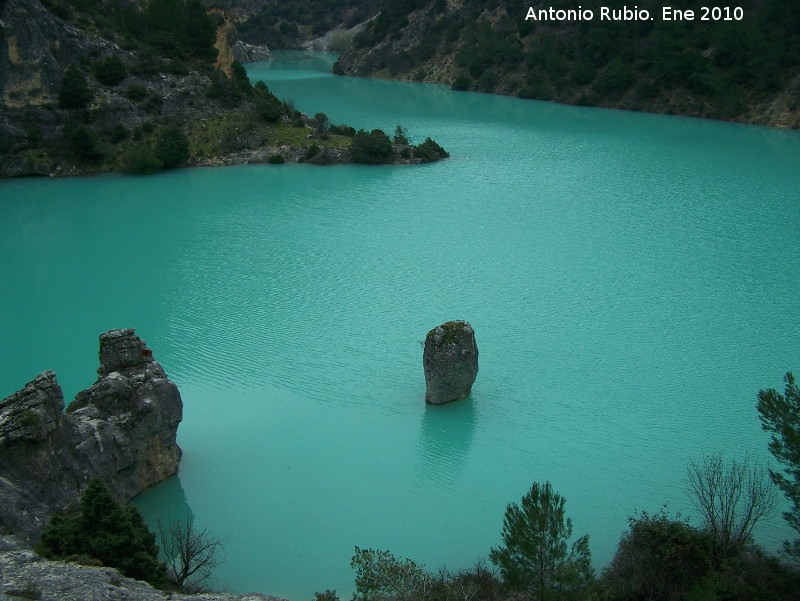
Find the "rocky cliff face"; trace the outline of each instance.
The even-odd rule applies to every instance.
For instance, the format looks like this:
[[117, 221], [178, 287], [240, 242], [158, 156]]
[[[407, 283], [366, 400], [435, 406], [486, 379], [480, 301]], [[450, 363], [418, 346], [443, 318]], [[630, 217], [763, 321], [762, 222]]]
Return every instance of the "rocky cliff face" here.
[[112, 44], [99, 37], [89, 37], [78, 29], [47, 11], [40, 2], [27, 0], [7, 0], [0, 4], [1, 16], [0, 27], [5, 43], [0, 43], [0, 98], [10, 108], [18, 108], [34, 104], [38, 105], [57, 100], [58, 88], [63, 77], [64, 71], [69, 64], [93, 53], [112, 50]]
[[87, 390], [81, 391], [64, 413], [63, 394], [52, 371], [43, 372], [22, 389], [0, 402], [0, 526], [29, 540], [34, 539], [53, 511], [62, 509], [77, 501], [85, 485], [94, 477], [100, 477], [121, 501], [126, 501], [150, 486], [177, 472], [181, 451], [176, 442], [177, 428], [182, 418], [182, 401], [176, 386], [168, 378], [143, 341], [131, 329], [110, 331], [100, 336], [100, 356], [99, 379]]
[[[102, 36], [97, 25], [73, 15], [71, 20], [47, 8], [37, 0], [7, 0], [0, 3], [0, 177], [32, 175], [67, 175], [84, 171], [74, 164], [74, 157], [63, 157], [53, 150], [64, 144], [65, 123], [73, 121], [87, 127], [104, 143], [113, 127], [122, 127], [129, 132], [161, 117], [173, 123], [214, 117], [219, 111], [219, 105], [204, 96], [211, 79], [204, 73], [190, 70], [176, 73], [150, 72], [139, 56], [120, 47], [119, 38]], [[59, 94], [65, 72], [70, 65], [80, 66], [92, 95], [92, 101], [85, 111], [59, 109]], [[98, 80], [89, 65], [110, 57], [117, 57], [129, 72], [120, 85], [108, 86]], [[141, 87], [143, 98], [138, 101], [127, 96], [126, 91], [130, 86]], [[113, 147], [105, 145], [105, 152]]]
[[425, 399], [427, 403], [440, 404], [467, 397], [476, 378], [478, 370], [478, 351], [473, 330], [469, 323], [462, 321], [450, 321], [431, 330], [426, 337], [423, 355], [423, 364], [426, 382], [426, 394]]

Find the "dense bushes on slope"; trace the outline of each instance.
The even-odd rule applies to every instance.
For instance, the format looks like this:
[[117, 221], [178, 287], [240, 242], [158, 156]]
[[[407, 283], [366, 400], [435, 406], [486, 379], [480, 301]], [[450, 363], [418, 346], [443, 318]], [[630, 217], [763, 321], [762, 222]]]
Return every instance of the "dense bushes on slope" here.
[[94, 479], [81, 496], [79, 507], [62, 515], [57, 513], [43, 531], [38, 549], [44, 556], [59, 558], [78, 556], [92, 558], [107, 566], [118, 568], [124, 575], [159, 585], [165, 582], [165, 568], [159, 561], [155, 537], [146, 526], [139, 511], [133, 505], [121, 506], [115, 501], [106, 487], [99, 479]]
[[[681, 9], [695, 9], [695, 21], [662, 20], [663, 3], [653, 0], [637, 1], [637, 8], [648, 10], [652, 20], [612, 21], [600, 19], [600, 6], [620, 7], [625, 3], [584, 0], [580, 8], [594, 11], [593, 20], [553, 21], [526, 20], [528, 5], [495, 0], [465, 0], [459, 9], [437, 0], [405, 0], [384, 3], [383, 12], [354, 39], [353, 48], [341, 56], [338, 73], [363, 75], [378, 74], [451, 84], [456, 89], [469, 89], [563, 102], [682, 113], [731, 119], [754, 119], [753, 113], [779, 99], [784, 109], [800, 121], [800, 106], [797, 91], [800, 74], [800, 4], [781, 0], [742, 0], [736, 4], [742, 8], [742, 20], [701, 20], [703, 1], [693, 0], [681, 3]], [[577, 9], [574, 2], [555, 0], [547, 5], [557, 9]]]

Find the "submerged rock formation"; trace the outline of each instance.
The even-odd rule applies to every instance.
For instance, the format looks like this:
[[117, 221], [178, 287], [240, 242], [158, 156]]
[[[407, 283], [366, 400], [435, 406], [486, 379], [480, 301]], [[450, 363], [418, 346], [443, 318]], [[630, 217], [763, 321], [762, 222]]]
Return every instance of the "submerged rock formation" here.
[[478, 370], [478, 352], [472, 327], [466, 321], [450, 321], [433, 329], [427, 334], [424, 347], [423, 362], [426, 384], [426, 394], [425, 399], [427, 403], [440, 404], [467, 397], [476, 378]]
[[52, 371], [43, 372], [22, 389], [0, 402], [0, 526], [29, 540], [35, 538], [52, 512], [66, 507], [78, 500], [83, 489], [93, 477], [100, 477], [120, 501], [127, 501], [148, 487], [177, 472], [181, 451], [176, 442], [177, 429], [182, 417], [182, 401], [176, 386], [171, 382], [146, 345], [131, 329], [110, 331], [100, 336], [100, 363], [98, 379], [90, 388], [79, 393], [64, 413], [63, 393]]

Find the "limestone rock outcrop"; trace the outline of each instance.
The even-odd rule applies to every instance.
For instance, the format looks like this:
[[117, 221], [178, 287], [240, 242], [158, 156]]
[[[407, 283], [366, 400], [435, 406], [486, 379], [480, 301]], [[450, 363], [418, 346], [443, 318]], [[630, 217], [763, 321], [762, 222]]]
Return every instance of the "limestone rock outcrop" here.
[[156, 590], [147, 583], [122, 576], [115, 568], [79, 565], [72, 563], [45, 560], [12, 537], [0, 537], [0, 599], [40, 599], [44, 601], [162, 601], [169, 599], [176, 601], [286, 601], [277, 597], [254, 593], [240, 596], [218, 593], [206, 593], [198, 595], [187, 595]]
[[182, 417], [182, 401], [177, 388], [133, 329], [110, 331], [100, 336], [100, 363], [98, 379], [90, 388], [79, 393], [64, 413], [63, 393], [52, 371], [43, 372], [22, 389], [0, 402], [0, 526], [30, 540], [36, 536], [52, 512], [66, 507], [78, 500], [83, 489], [93, 477], [100, 477], [120, 501], [127, 501], [148, 487], [177, 472], [181, 451], [176, 442], [177, 429]]
[[241, 40], [237, 40], [233, 46], [233, 58], [241, 63], [250, 62], [266, 61], [272, 59], [271, 53], [265, 44], [256, 45], [245, 42]]
[[427, 334], [424, 346], [423, 362], [426, 384], [426, 392], [425, 399], [427, 403], [440, 404], [467, 397], [476, 378], [478, 370], [478, 351], [473, 330], [469, 323], [462, 321], [450, 321], [434, 328]]

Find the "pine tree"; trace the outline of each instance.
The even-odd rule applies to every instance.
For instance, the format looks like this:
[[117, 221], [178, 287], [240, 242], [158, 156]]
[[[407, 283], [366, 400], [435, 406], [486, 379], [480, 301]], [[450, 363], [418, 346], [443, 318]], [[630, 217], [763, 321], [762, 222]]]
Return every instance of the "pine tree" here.
[[78, 510], [64, 515], [56, 514], [42, 532], [38, 549], [44, 556], [59, 558], [75, 555], [84, 555], [95, 559], [107, 566], [117, 568], [126, 576], [147, 581], [153, 584], [163, 584], [165, 576], [165, 566], [158, 561], [158, 548], [155, 543], [155, 535], [149, 531], [139, 511], [133, 506], [120, 506], [99, 478], [94, 478], [82, 494]]
[[[784, 378], [786, 383], [784, 396], [773, 389], [759, 391], [757, 408], [760, 414], [763, 429], [771, 433], [772, 437], [769, 446], [771, 452], [783, 467], [784, 473], [770, 470], [771, 477], [775, 483], [783, 492], [792, 505], [791, 509], [783, 514], [790, 526], [800, 534], [800, 393], [792, 373], [787, 373]], [[795, 563], [800, 563], [800, 539], [784, 542], [784, 551]]]
[[82, 72], [71, 64], [67, 69], [64, 75], [59, 93], [59, 104], [60, 108], [71, 109], [78, 109], [85, 108], [91, 100], [93, 95]]
[[568, 554], [567, 542], [572, 534], [572, 521], [564, 515], [565, 499], [552, 490], [552, 485], [548, 482], [543, 485], [534, 482], [529, 492], [522, 497], [521, 505], [509, 504], [505, 513], [502, 535], [504, 546], [491, 549], [490, 561], [499, 567], [502, 578], [510, 590], [540, 601], [555, 599], [581, 599], [586, 594], [593, 577], [587, 535], [575, 540]]

